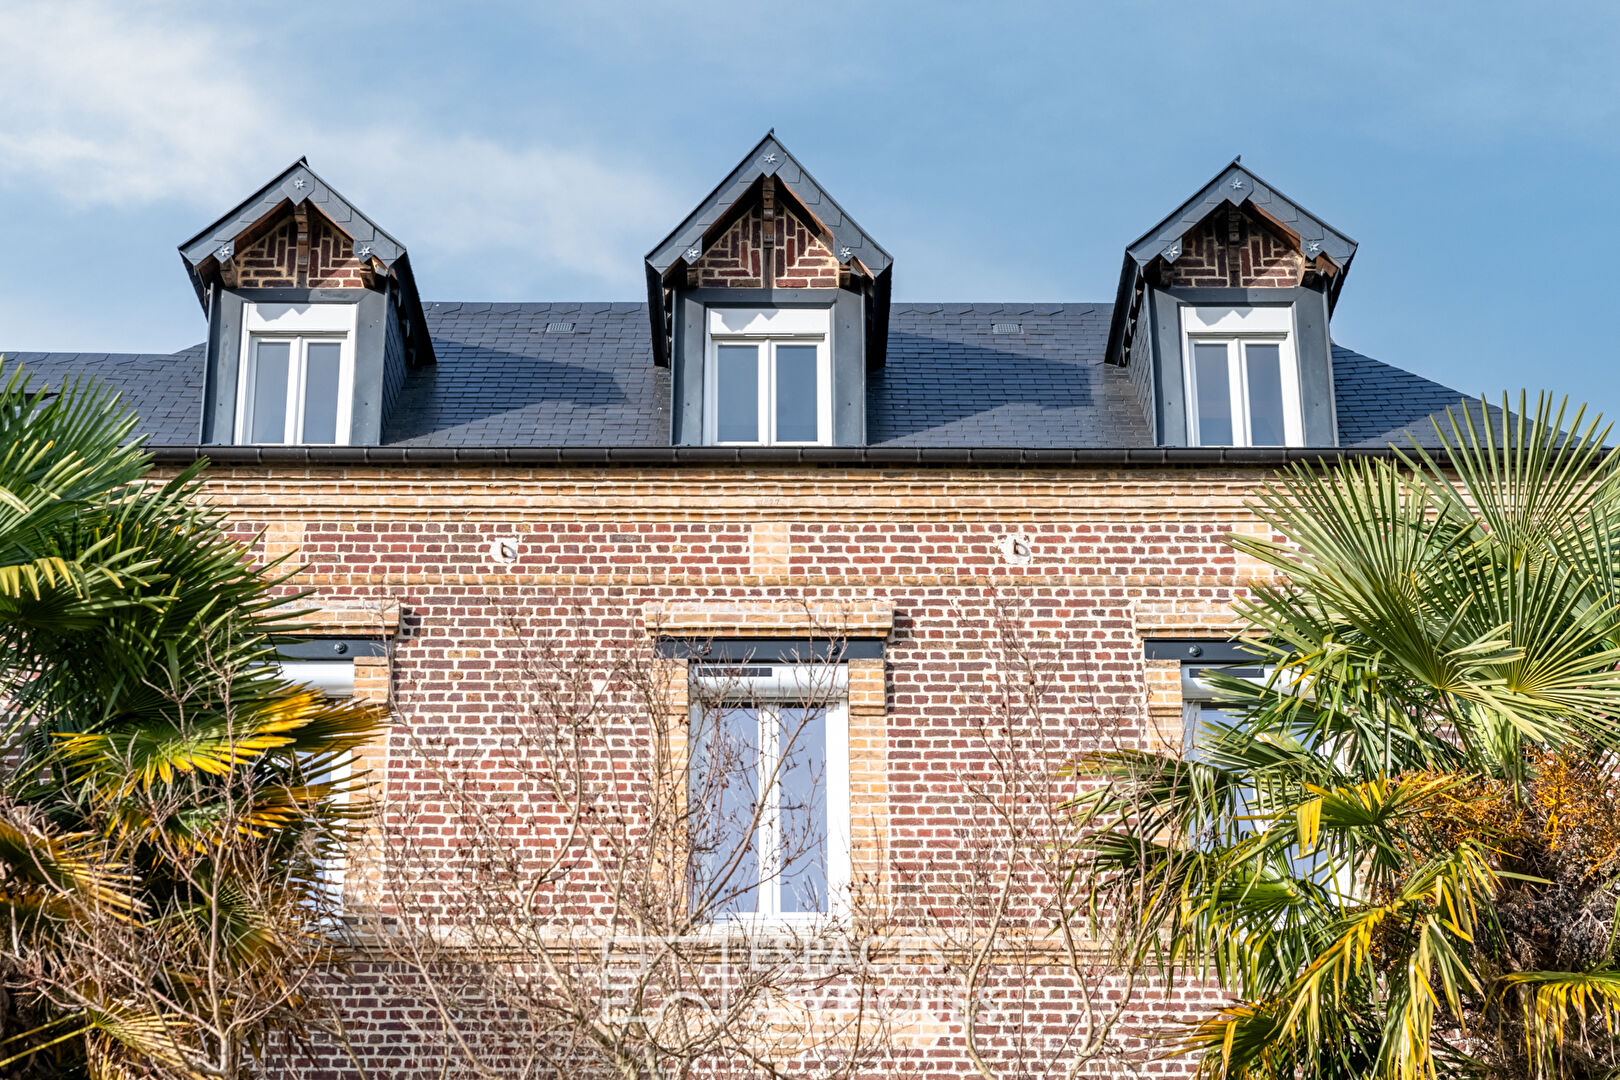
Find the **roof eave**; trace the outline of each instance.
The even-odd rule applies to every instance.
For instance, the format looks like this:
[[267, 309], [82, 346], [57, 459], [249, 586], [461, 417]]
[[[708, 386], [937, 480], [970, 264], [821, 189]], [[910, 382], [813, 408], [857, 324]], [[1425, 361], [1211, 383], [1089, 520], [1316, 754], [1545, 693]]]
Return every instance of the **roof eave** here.
[[1132, 316], [1129, 306], [1140, 269], [1128, 253], [1124, 259], [1110, 321], [1110, 327], [1104, 353], [1104, 363], [1124, 367], [1128, 361], [1124, 353], [1124, 338], [1126, 326]]
[[[1111, 448], [925, 447], [714, 447], [710, 446], [556, 447], [237, 446], [148, 446], [156, 464], [186, 465], [205, 458], [220, 467], [331, 466], [413, 466], [632, 467], [757, 468], [762, 466], [795, 467], [960, 467], [1009, 468], [1166, 467], [1273, 468], [1296, 462], [1331, 464], [1359, 458], [1397, 458], [1396, 447], [1115, 447]], [[1427, 452], [1443, 465], [1446, 459], [1432, 449]]]

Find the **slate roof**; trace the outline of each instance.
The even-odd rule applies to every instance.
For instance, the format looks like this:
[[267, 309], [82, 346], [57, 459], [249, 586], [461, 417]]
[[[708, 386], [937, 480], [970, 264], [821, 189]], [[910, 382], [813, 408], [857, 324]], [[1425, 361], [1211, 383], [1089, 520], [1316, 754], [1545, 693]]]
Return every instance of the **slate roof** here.
[[173, 354], [73, 353], [1, 352], [7, 371], [15, 364], [23, 364], [35, 375], [34, 384], [55, 385], [78, 376], [92, 376], [120, 394], [121, 403], [135, 411], [141, 419], [137, 432], [149, 435], [152, 445], [192, 445], [199, 440], [201, 421], [201, 392], [204, 346], [199, 344]]
[[[431, 447], [652, 447], [668, 445], [669, 371], [652, 363], [646, 306], [640, 303], [431, 303], [424, 306], [438, 361], [410, 373], [383, 433], [383, 445]], [[1103, 363], [1111, 304], [905, 303], [892, 306], [888, 364], [868, 377], [868, 445], [899, 447], [1146, 448], [1154, 444], [1127, 370]], [[201, 344], [174, 354], [10, 353], [6, 363], [23, 362], [50, 383], [77, 374], [95, 375], [120, 391], [155, 446], [192, 446], [198, 441], [203, 349]], [[1379, 447], [1407, 428], [1433, 441], [1427, 417], [1462, 398], [1449, 388], [1342, 347], [1334, 346], [1335, 388], [1342, 446]], [[1017, 325], [1017, 333], [994, 333], [996, 323]], [[573, 323], [569, 332], [546, 332], [553, 323]]]
[[[586, 445], [657, 446], [669, 443], [670, 372], [652, 362], [646, 305], [631, 303], [429, 303], [424, 306], [438, 363], [411, 372], [383, 430], [383, 444], [413, 446], [465, 446]], [[552, 323], [573, 324], [570, 333], [546, 333]]]
[[[1456, 390], [1335, 344], [1332, 348], [1335, 394], [1340, 445], [1376, 448], [1391, 444], [1408, 445], [1407, 431], [1423, 445], [1432, 447], [1438, 444], [1431, 417], [1449, 434], [1450, 427], [1445, 415], [1448, 406], [1454, 409], [1464, 397]], [[1493, 422], [1500, 422], [1500, 408], [1490, 405]]]
[[[889, 350], [885, 367], [868, 375], [867, 434], [872, 445], [919, 446], [984, 446], [1142, 447], [1154, 445], [1147, 419], [1125, 369], [1102, 363], [1112, 306], [1104, 304], [896, 304], [891, 308]], [[996, 323], [1018, 328], [1018, 333], [994, 333]]]

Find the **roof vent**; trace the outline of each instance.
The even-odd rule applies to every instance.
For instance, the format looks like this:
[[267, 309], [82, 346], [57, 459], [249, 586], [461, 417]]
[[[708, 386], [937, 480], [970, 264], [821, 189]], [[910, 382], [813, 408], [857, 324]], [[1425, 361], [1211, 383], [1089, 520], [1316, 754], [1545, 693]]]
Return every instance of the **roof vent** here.
[[1021, 334], [1023, 330], [1021, 323], [1011, 322], [1000, 322], [992, 324], [992, 333], [996, 335], [1010, 335]]
[[566, 334], [573, 333], [575, 328], [575, 322], [549, 322], [546, 326], [545, 333], [552, 334]]

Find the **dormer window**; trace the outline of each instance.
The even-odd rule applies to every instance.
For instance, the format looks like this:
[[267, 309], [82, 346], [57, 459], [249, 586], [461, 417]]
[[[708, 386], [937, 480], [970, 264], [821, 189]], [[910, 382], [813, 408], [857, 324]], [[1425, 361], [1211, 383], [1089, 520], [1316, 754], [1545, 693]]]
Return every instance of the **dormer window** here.
[[1205, 446], [1295, 446], [1304, 445], [1299, 373], [1293, 342], [1291, 307], [1284, 305], [1240, 307], [1183, 307], [1184, 361], [1191, 444]]
[[1355, 242], [1276, 190], [1236, 159], [1206, 185], [1127, 247], [1109, 332], [1107, 362], [1126, 368], [1156, 443], [1165, 446], [1335, 446], [1338, 441], [1329, 319], [1356, 250]]
[[746, 308], [712, 307], [708, 310], [707, 359], [705, 367], [705, 442], [712, 445], [811, 445], [831, 443], [832, 419], [830, 309], [822, 307]]
[[380, 446], [388, 411], [399, 398], [409, 372], [435, 363], [432, 342], [405, 248], [322, 180], [302, 158], [184, 244], [179, 249], [209, 324], [203, 371], [204, 397], [199, 436], [204, 444]]
[[674, 445], [783, 446], [854, 446], [866, 443], [867, 373], [882, 368], [886, 354], [893, 260], [769, 133], [693, 211], [645, 257], [653, 362], [670, 369], [670, 440]]
[[245, 306], [236, 442], [246, 444], [347, 445], [350, 441], [354, 373], [353, 345], [357, 306], [352, 304], [249, 304]]

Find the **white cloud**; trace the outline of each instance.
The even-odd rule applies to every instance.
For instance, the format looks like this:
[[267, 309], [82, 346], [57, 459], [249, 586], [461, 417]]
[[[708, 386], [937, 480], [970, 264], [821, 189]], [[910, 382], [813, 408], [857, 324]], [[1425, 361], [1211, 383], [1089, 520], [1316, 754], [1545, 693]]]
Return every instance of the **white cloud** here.
[[337, 79], [310, 66], [335, 54], [330, 43], [302, 54], [286, 49], [287, 26], [277, 20], [239, 19], [232, 31], [202, 20], [194, 10], [164, 3], [50, 2], [0, 3], [0, 41], [28, 44], [7, 50], [0, 104], [0, 185], [42, 191], [75, 205], [128, 207], [172, 201], [196, 208], [199, 227], [303, 153], [318, 172], [412, 249], [419, 267], [435, 256], [469, 256], [509, 275], [516, 264], [577, 273], [619, 288], [637, 284], [638, 257], [679, 218], [681, 209], [645, 168], [616, 154], [611, 163], [591, 150], [438, 131], [409, 119], [410, 105], [355, 70]]
[[506, 145], [483, 137], [415, 135], [370, 131], [337, 145], [318, 138], [319, 161], [336, 163], [326, 169], [311, 152], [311, 165], [348, 196], [342, 174], [387, 178], [389, 218], [410, 222], [411, 236], [403, 235], [404, 226], [390, 226], [366, 200], [365, 211], [406, 242], [452, 255], [487, 257], [492, 276], [510, 271], [512, 259], [552, 258], [604, 281], [639, 283], [639, 257], [682, 217], [671, 198], [646, 178], [652, 170], [609, 167], [591, 153], [556, 148]]
[[215, 28], [174, 17], [166, 8], [137, 5], [119, 7], [70, 3], [0, 5], [0, 39], [22, 46], [7, 50], [5, 95], [0, 95], [0, 174], [10, 181], [41, 185], [74, 202], [126, 204], [155, 200], [217, 197], [216, 182], [240, 183], [242, 169], [255, 157], [251, 141], [270, 117], [262, 103], [267, 99], [241, 78], [247, 43], [231, 39]]

